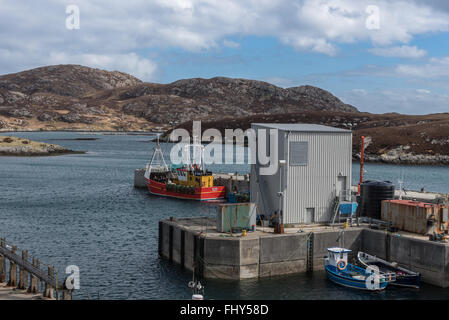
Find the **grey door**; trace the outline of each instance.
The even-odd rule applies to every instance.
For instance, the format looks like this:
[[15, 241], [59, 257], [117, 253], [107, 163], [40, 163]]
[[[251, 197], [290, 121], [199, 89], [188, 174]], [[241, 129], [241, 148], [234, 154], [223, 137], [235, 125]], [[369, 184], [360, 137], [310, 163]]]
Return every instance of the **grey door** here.
[[306, 208], [306, 219], [305, 223], [307, 224], [311, 224], [315, 222], [315, 209], [313, 208]]
[[[342, 194], [341, 192], [346, 190], [346, 176], [339, 176], [337, 179], [336, 191], [336, 195], [339, 196]], [[345, 198], [343, 198], [339, 200], [348, 200]]]

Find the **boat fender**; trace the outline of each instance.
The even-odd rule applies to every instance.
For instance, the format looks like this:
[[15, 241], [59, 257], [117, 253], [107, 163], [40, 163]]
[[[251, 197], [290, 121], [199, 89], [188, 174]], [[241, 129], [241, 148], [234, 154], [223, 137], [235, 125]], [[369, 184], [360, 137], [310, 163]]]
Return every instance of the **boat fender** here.
[[337, 262], [337, 268], [340, 270], [344, 270], [346, 266], [346, 262], [343, 260], [341, 260]]

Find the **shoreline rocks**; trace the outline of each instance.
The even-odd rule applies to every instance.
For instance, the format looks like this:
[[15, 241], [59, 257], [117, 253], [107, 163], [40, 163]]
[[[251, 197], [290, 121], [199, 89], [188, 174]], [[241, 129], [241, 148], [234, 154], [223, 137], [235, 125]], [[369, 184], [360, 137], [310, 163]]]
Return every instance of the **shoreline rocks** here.
[[69, 154], [84, 154], [84, 151], [74, 151], [55, 144], [49, 144], [16, 137], [8, 136], [0, 136], [0, 156], [49, 156]]
[[[365, 155], [365, 162], [382, 163], [390, 164], [407, 165], [449, 165], [449, 155], [427, 155], [419, 154], [405, 153], [397, 156], [392, 156], [387, 154], [377, 155]], [[358, 160], [360, 160], [359, 154], [358, 157], [354, 157]]]
[[[390, 164], [422, 165], [449, 165], [449, 155], [445, 155], [437, 154], [433, 155], [427, 154], [416, 154], [409, 151], [411, 147], [407, 146], [399, 146], [399, 147], [386, 151], [380, 154], [376, 154], [368, 153], [365, 154], [365, 162], [374, 162]], [[358, 153], [353, 156], [355, 159], [360, 160], [360, 154]]]

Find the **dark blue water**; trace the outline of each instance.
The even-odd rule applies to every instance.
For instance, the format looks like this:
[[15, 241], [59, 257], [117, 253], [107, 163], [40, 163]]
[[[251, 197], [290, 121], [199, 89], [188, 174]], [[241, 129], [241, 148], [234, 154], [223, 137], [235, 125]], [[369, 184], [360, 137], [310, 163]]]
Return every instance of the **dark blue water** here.
[[[171, 216], [177, 217], [213, 215], [214, 208], [207, 204], [168, 199], [151, 196], [144, 190], [133, 189], [133, 173], [135, 168], [143, 167], [147, 162], [153, 147], [149, 136], [119, 135], [101, 135], [74, 133], [14, 133], [13, 135], [50, 143], [56, 143], [75, 150], [87, 150], [88, 154], [45, 157], [0, 157], [0, 235], [6, 237], [9, 242], [25, 249], [45, 263], [54, 265], [62, 278], [67, 265], [77, 265], [80, 269], [81, 290], [76, 291], [74, 298], [80, 299], [91, 298], [112, 299], [189, 299], [191, 294], [187, 286], [192, 274], [157, 258], [158, 221]], [[419, 290], [389, 290], [379, 294], [362, 293], [337, 286], [327, 280], [321, 271], [311, 275], [286, 276], [260, 280], [232, 281], [206, 281], [206, 298], [211, 299], [369, 299], [449, 299], [449, 291], [430, 286], [424, 286]], [[366, 165], [368, 178], [388, 179], [393, 181], [404, 174], [410, 189], [424, 186], [429, 190], [449, 193], [449, 173], [447, 167], [418, 167], [375, 165]], [[213, 168], [222, 172], [248, 172], [248, 165], [220, 165]], [[72, 138], [97, 137], [96, 141], [54, 140]], [[353, 175], [357, 176], [358, 167], [355, 163]]]

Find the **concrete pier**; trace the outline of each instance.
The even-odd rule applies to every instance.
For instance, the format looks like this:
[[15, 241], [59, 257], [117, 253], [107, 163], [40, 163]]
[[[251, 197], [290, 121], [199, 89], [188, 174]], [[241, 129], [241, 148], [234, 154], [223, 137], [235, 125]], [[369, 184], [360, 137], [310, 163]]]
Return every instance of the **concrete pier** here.
[[273, 234], [271, 228], [258, 227], [255, 232], [249, 232], [247, 236], [217, 233], [215, 219], [203, 217], [166, 220], [159, 223], [159, 252], [161, 256], [191, 271], [195, 270], [198, 275], [206, 278], [237, 279], [254, 278], [297, 273], [324, 269], [323, 258], [327, 253], [327, 247], [340, 246], [353, 250], [349, 258], [354, 260], [358, 251], [363, 251], [397, 263], [401, 266], [422, 273], [422, 281], [441, 287], [449, 287], [449, 244], [432, 242], [425, 237], [402, 232], [394, 233], [370, 229], [365, 225], [343, 229], [315, 225], [299, 228], [285, 228], [286, 234]]
[[146, 183], [144, 178], [145, 170], [146, 169], [135, 169], [134, 174], [134, 187], [137, 188], [147, 188]]

